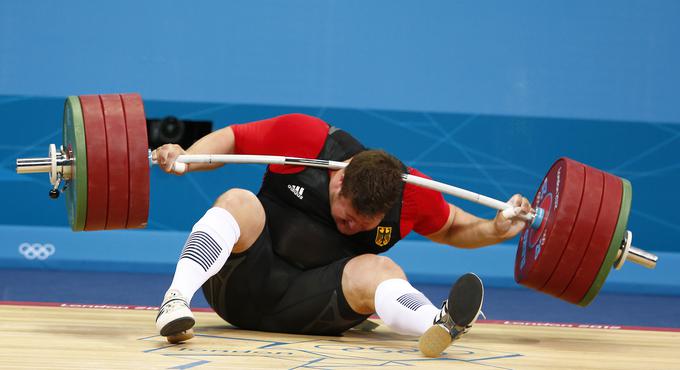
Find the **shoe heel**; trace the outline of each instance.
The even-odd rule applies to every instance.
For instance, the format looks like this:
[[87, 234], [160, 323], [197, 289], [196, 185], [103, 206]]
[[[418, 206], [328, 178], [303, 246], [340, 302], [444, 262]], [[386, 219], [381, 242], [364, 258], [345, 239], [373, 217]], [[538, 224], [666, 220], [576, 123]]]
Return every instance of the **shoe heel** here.
[[451, 344], [452, 340], [451, 335], [445, 329], [438, 325], [433, 325], [419, 338], [419, 349], [425, 356], [434, 358], [435, 357], [439, 357], [442, 352]]
[[175, 344], [187, 341], [194, 337], [194, 333], [193, 329], [189, 329], [184, 331], [166, 336], [167, 341], [172, 344]]

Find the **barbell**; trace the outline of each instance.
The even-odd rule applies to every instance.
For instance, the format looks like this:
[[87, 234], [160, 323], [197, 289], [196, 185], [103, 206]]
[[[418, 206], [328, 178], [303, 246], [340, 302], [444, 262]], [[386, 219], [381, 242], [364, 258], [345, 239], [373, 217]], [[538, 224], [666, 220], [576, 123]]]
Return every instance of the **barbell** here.
[[[499, 210], [507, 217], [520, 217], [530, 224], [521, 234], [515, 260], [515, 280], [520, 284], [581, 306], [587, 306], [598, 293], [612, 268], [619, 269], [626, 260], [654, 269], [658, 257], [632, 246], [632, 233], [626, 229], [632, 200], [632, 187], [629, 181], [568, 158], [559, 158], [549, 170], [532, 200], [533, 213], [526, 215], [507, 203], [457, 187], [409, 174], [402, 175], [404, 181], [481, 204]], [[69, 223], [73, 231], [142, 228], [147, 224], [149, 205], [149, 169], [154, 163], [149, 151], [143, 102], [139, 94], [107, 94], [71, 96], [66, 99], [63, 117], [63, 145], [49, 144], [48, 157], [16, 159], [17, 173], [34, 173], [47, 172], [52, 186], [49, 193], [53, 199], [60, 195], [60, 185], [65, 193]], [[348, 163], [325, 160], [277, 156], [245, 155], [180, 155], [176, 161], [177, 170], [182, 172], [187, 163], [248, 163], [304, 166], [337, 169], [344, 168]]]

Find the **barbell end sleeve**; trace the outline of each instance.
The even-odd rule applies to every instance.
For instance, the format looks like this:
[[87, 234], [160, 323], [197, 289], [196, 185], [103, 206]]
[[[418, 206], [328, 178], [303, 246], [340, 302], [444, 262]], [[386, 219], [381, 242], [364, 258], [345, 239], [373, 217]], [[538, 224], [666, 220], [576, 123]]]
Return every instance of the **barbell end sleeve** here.
[[658, 256], [641, 249], [631, 246], [626, 257], [626, 261], [629, 261], [640, 265], [646, 268], [653, 269], [655, 268], [658, 260]]
[[16, 159], [16, 173], [20, 174], [33, 173], [49, 173], [51, 169], [51, 159], [48, 157], [44, 158], [20, 158]]

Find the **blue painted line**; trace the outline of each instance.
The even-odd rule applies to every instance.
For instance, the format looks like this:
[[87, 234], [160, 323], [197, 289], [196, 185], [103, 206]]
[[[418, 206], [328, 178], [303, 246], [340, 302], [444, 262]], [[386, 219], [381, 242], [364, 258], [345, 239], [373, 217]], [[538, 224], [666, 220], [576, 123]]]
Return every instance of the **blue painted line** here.
[[270, 358], [280, 360], [295, 361], [299, 360], [282, 357], [276, 354], [268, 355], [256, 353], [250, 353], [254, 350], [243, 350], [242, 353], [227, 353], [213, 354], [191, 353], [173, 353], [163, 354], [163, 356], [170, 357], [198, 357], [202, 358], [206, 357], [210, 358], [215, 357], [246, 357], [250, 356], [255, 357]]
[[608, 172], [616, 173], [617, 171], [622, 169], [626, 167], [632, 163], [634, 163], [658, 151], [679, 138], [680, 138], [680, 133], [677, 134], [655, 145], [650, 147], [646, 150], [636, 155], [631, 157], [617, 166], [607, 171]]
[[[479, 366], [496, 368], [501, 369], [508, 370], [512, 370], [512, 368], [483, 363], [479, 363], [471, 360], [452, 358], [442, 357], [444, 358], [427, 358], [407, 360], [400, 360], [395, 362], [411, 362], [417, 364], [431, 362], [461, 362]], [[408, 366], [415, 366], [410, 364], [405, 365]]]
[[291, 343], [284, 342], [280, 342], [267, 340], [257, 339], [244, 338], [232, 337], [228, 337], [216, 335], [196, 334], [197, 338], [199, 336], [201, 337], [221, 339], [232, 340], [245, 341], [270, 343], [263, 347], [257, 347], [259, 348], [263, 348], [268, 347], [274, 345], [282, 345], [289, 344]]
[[326, 106], [322, 106], [321, 108], [320, 106], [315, 115], [315, 116], [319, 118], [324, 119], [324, 115], [326, 112], [328, 108]]
[[410, 360], [408, 361], [417, 362], [425, 362], [440, 361], [461, 362], [479, 366], [496, 368], [500, 369], [509, 370], [514, 370], [511, 368], [483, 363], [478, 363], [472, 360], [459, 359], [453, 358], [436, 358], [434, 359], [424, 359]]
[[[427, 167], [450, 169], [473, 169], [478, 168], [474, 165], [469, 163], [455, 162], [435, 161], [424, 161], [418, 162], [418, 168]], [[507, 165], [497, 164], [483, 164], [484, 168], [490, 170], [505, 170], [509, 167]], [[466, 178], [472, 179], [472, 177], [462, 177], [468, 179]], [[515, 184], [520, 184], [518, 183], [512, 183]]]
[[[42, 146], [47, 146], [49, 141], [55, 138], [59, 138], [62, 135], [61, 128], [47, 135], [40, 138], [31, 145], [22, 147], [22, 149], [14, 152], [8, 155], [4, 160], [0, 161], [0, 164], [5, 165], [14, 164], [16, 159], [22, 157], [24, 153], [34, 152], [34, 149]], [[41, 153], [46, 151], [44, 147], [42, 147]]]
[[[480, 116], [478, 115], [472, 115], [464, 119], [463, 123], [458, 123], [454, 129], [444, 135], [433, 143], [428, 148], [423, 151], [419, 153], [419, 155], [409, 161], [411, 166], [416, 166], [420, 160], [438, 148], [443, 144], [447, 142], [459, 131]], [[437, 127], [443, 130], [437, 121], [428, 116], [433, 124]]]
[[[383, 359], [377, 359], [369, 357], [365, 357], [371, 355], [369, 354], [363, 355], [359, 354], [355, 355], [343, 354], [342, 355], [326, 354], [314, 351], [306, 350], [296, 350], [299, 352], [305, 353], [316, 356], [329, 359], [340, 360], [359, 360], [376, 361], [380, 361]], [[351, 343], [343, 343], [348, 346], [356, 345]]]
[[148, 340], [150, 339], [159, 337], [159, 335], [154, 335], [150, 336], [141, 338], [136, 339], [138, 340]]
[[370, 110], [358, 110], [358, 111], [373, 117], [381, 120], [385, 122], [412, 132], [416, 133], [424, 137], [429, 138], [434, 140], [438, 140], [439, 136], [432, 133], [426, 130], [420, 130], [415, 128], [407, 122], [404, 122], [387, 117]]
[[467, 360], [471, 362], [481, 361], [492, 360], [508, 358], [519, 357], [524, 357], [524, 355], [520, 354], [512, 354], [508, 355], [498, 356], [482, 358], [479, 359]]
[[394, 361], [388, 361], [383, 364], [378, 365], [380, 366], [397, 365], [402, 366], [406, 366], [410, 367], [417, 366], [416, 364], [412, 364], [407, 362], [411, 360], [398, 360]]
[[289, 368], [289, 370], [291, 370], [301, 368], [309, 368], [308, 365], [319, 362], [323, 360], [321, 357], [320, 359], [318, 359], [312, 360], [306, 363], [295, 367]]
[[680, 231], [680, 226], [669, 222], [665, 219], [658, 217], [633, 209], [632, 208], [631, 213], [633, 214], [649, 220], [659, 225], [667, 227], [672, 229], [676, 231]]
[[161, 347], [151, 349], [142, 351], [144, 353], [148, 353], [157, 351], [162, 350], [173, 347], [178, 346], [174, 344], [170, 344], [172, 345], [168, 345]]
[[219, 105], [208, 108], [203, 109], [196, 111], [179, 115], [179, 119], [187, 119], [195, 117], [201, 117], [207, 114], [214, 113], [226, 109], [231, 108], [235, 106], [234, 104], [219, 104]]
[[458, 143], [458, 147], [468, 152], [476, 155], [482, 158], [488, 159], [506, 166], [509, 169], [513, 169], [531, 176], [536, 179], [539, 180], [543, 178], [543, 175], [533, 171], [526, 167], [521, 166], [503, 159], [499, 157], [492, 155], [465, 145], [461, 143]]
[[179, 366], [168, 368], [171, 369], [187, 369], [203, 365], [209, 363], [210, 363], [210, 361], [202, 360], [194, 362], [187, 364], [181, 365], [177, 365]]
[[464, 155], [466, 159], [474, 165], [479, 172], [481, 172], [484, 177], [492, 185], [502, 194], [507, 198], [510, 194], [501, 184], [495, 177], [491, 176], [477, 160], [465, 149], [455, 140], [451, 140], [447, 142], [447, 143], [455, 147]]
[[305, 340], [296, 342], [287, 342], [289, 343], [283, 342], [275, 342], [258, 348], [262, 349], [266, 349], [282, 345], [291, 345], [305, 343], [317, 341], [319, 339], [313, 339], [309, 340]]
[[198, 195], [202, 198], [205, 203], [205, 207], [208, 208], [213, 204], [215, 200], [204, 191], [204, 186], [198, 183], [194, 176], [189, 173], [185, 177], [189, 182], [192, 186]]
[[315, 369], [314, 367], [311, 368], [307, 366], [324, 360], [323, 358], [317, 358], [317, 359], [310, 361], [305, 364], [300, 365], [293, 367], [288, 368], [289, 370], [298, 369], [302, 368]]

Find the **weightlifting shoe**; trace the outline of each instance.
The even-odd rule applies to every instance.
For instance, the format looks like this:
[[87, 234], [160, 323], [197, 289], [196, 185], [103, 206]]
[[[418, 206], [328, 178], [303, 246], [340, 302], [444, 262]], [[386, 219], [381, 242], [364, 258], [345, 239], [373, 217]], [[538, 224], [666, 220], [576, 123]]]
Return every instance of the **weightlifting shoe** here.
[[428, 357], [437, 357], [454, 341], [460, 338], [463, 334], [467, 333], [480, 314], [483, 301], [484, 290], [481, 279], [475, 273], [467, 273], [459, 278], [454, 284], [451, 289], [447, 300], [443, 302], [441, 311], [435, 318], [432, 326], [420, 337], [419, 344], [419, 348], [424, 355]]
[[168, 337], [169, 341], [173, 342], [171, 339], [179, 337], [186, 338], [182, 340], [190, 339], [193, 335], [191, 328], [195, 325], [195, 320], [188, 303], [178, 290], [172, 289], [166, 292], [164, 299], [156, 319], [156, 326], [162, 336]]

